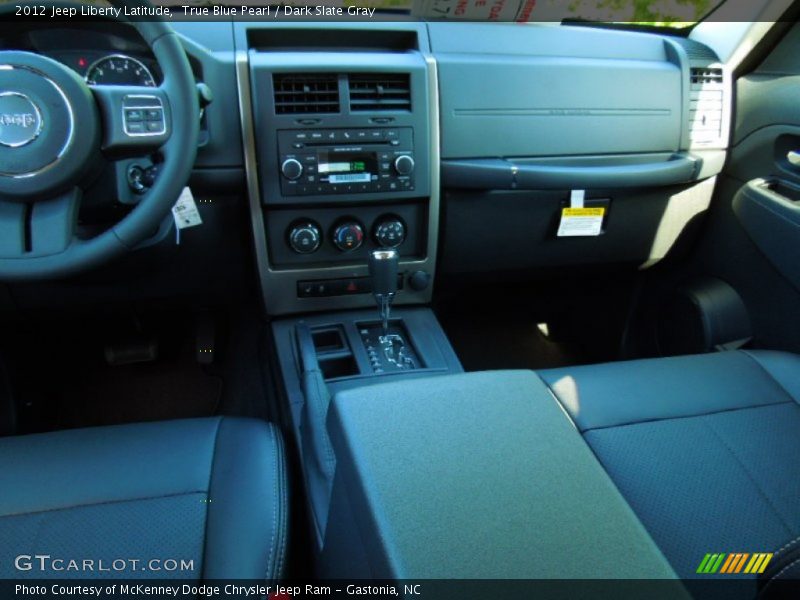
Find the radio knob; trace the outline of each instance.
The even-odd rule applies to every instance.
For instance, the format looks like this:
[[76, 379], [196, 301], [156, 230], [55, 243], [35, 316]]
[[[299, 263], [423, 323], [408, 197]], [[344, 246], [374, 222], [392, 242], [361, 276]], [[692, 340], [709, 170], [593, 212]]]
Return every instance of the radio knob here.
[[303, 166], [298, 160], [290, 158], [284, 161], [281, 166], [281, 171], [284, 177], [290, 180], [296, 180], [303, 174]]
[[312, 222], [301, 222], [291, 227], [288, 237], [289, 246], [296, 252], [300, 254], [310, 254], [316, 251], [320, 247], [322, 239], [320, 228]]
[[374, 230], [374, 238], [377, 244], [384, 248], [397, 248], [404, 242], [406, 235], [406, 229], [403, 221], [396, 217], [389, 217], [379, 221]]
[[344, 222], [336, 227], [333, 234], [333, 243], [339, 250], [344, 252], [358, 249], [363, 244], [364, 238], [364, 231], [362, 227], [359, 223], [353, 221], [351, 222]]
[[394, 162], [394, 167], [396, 171], [399, 175], [409, 175], [414, 171], [415, 163], [412, 157], [408, 155], [401, 155], [396, 158]]

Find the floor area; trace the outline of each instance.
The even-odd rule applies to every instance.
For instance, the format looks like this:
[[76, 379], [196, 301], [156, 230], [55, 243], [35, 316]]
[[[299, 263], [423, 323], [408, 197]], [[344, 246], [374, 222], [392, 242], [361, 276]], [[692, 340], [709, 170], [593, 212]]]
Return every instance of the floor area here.
[[244, 324], [242, 314], [214, 313], [210, 317], [215, 326], [213, 364], [200, 364], [197, 353], [197, 316], [170, 312], [97, 316], [87, 314], [44, 318], [26, 316], [4, 332], [0, 351], [8, 378], [6, 393], [12, 396], [16, 414], [16, 433], [25, 433], [83, 427], [228, 414], [267, 417], [268, 405], [263, 400], [268, 397], [259, 349], [259, 327]]
[[621, 347], [632, 296], [632, 286], [625, 280], [588, 280], [580, 284], [565, 286], [555, 281], [531, 286], [507, 285], [476, 286], [438, 296], [435, 305], [436, 314], [466, 371], [501, 369], [543, 369], [620, 360]]

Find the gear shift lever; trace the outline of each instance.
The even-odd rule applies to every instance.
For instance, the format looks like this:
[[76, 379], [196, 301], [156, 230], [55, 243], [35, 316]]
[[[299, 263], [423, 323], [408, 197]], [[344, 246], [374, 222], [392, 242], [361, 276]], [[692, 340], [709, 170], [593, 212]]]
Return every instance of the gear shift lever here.
[[388, 325], [391, 307], [397, 288], [397, 281], [399, 261], [399, 253], [395, 250], [388, 249], [372, 251], [369, 258], [369, 272], [372, 279], [372, 290], [378, 307], [384, 335], [388, 335]]

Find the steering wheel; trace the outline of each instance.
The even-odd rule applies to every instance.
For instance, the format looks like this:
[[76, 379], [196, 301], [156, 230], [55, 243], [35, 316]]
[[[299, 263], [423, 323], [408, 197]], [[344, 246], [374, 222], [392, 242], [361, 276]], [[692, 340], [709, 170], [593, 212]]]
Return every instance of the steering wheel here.
[[[199, 129], [199, 105], [194, 77], [184, 50], [172, 28], [162, 21], [131, 22], [151, 49], [163, 72], [163, 83], [157, 87], [87, 85], [76, 72], [54, 60], [27, 51], [0, 51], [0, 280], [24, 280], [64, 277], [106, 262], [130, 250], [151, 235], [168, 214], [189, 177], [195, 159]], [[115, 160], [157, 152], [164, 156], [157, 179], [135, 208], [117, 224], [91, 239], [77, 238], [77, 219], [85, 182], [102, 159]]]

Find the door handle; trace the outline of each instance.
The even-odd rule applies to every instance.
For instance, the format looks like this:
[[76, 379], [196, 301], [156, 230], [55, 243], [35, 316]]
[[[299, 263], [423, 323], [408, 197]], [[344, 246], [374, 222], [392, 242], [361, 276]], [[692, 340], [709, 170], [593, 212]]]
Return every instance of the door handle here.
[[787, 160], [791, 165], [796, 167], [800, 167], [800, 151], [789, 151], [787, 154]]

